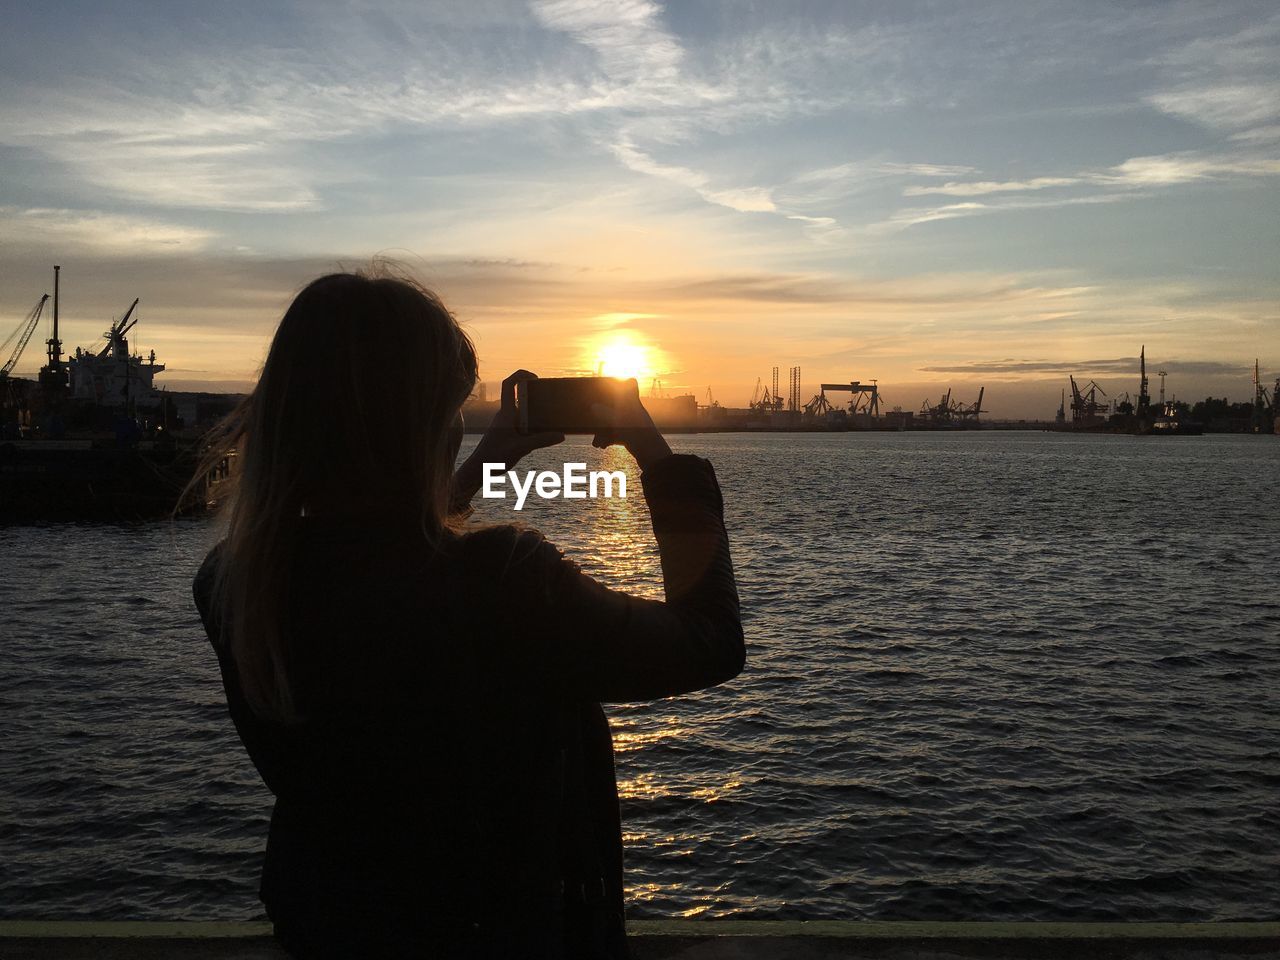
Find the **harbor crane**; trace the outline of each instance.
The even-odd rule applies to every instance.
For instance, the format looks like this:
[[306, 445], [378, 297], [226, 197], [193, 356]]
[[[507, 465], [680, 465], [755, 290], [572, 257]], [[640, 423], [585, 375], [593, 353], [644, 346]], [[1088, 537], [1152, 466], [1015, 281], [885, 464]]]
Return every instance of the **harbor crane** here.
[[711, 423], [720, 423], [726, 415], [727, 411], [713, 395], [712, 388], [707, 386], [705, 396], [705, 404], [697, 406], [695, 415], [703, 421]]
[[773, 390], [763, 383], [762, 378], [758, 378], [749, 403], [749, 409], [755, 413], [770, 413], [782, 411], [785, 401], [778, 393], [778, 368], [774, 367], [772, 372], [773, 382]]
[[873, 380], [870, 384], [864, 384], [859, 381], [853, 381], [846, 383], [825, 383], [820, 385], [820, 393], [813, 398], [803, 408], [806, 413], [812, 415], [823, 415], [833, 408], [825, 396], [827, 392], [847, 392], [852, 395], [848, 405], [848, 414], [852, 416], [862, 414], [873, 416], [880, 416], [880, 396], [878, 388], [878, 381]]
[[951, 423], [953, 408], [951, 397], [951, 388], [949, 388], [937, 405], [932, 405], [927, 398], [923, 401], [920, 413], [924, 419], [937, 423]]
[[980, 415], [984, 412], [982, 409], [982, 403], [985, 392], [985, 386], [980, 388], [978, 397], [974, 403], [969, 405], [957, 402], [954, 411], [954, 415], [958, 417], [962, 423], [972, 420], [975, 424], [979, 422]]
[[128, 345], [125, 336], [139, 321], [135, 318], [129, 323], [130, 318], [141, 299], [137, 297], [120, 320], [113, 323], [109, 331], [103, 334], [107, 341], [105, 345], [97, 355], [100, 360], [111, 354], [126, 360], [128, 356]]
[[1280, 378], [1276, 382], [1276, 389], [1271, 395], [1261, 381], [1259, 360], [1255, 357], [1255, 367], [1253, 375], [1253, 381], [1255, 392], [1251, 426], [1254, 432], [1260, 432], [1266, 415], [1269, 411], [1275, 418], [1277, 402], [1280, 402]]
[[1098, 422], [1104, 419], [1109, 406], [1107, 402], [1098, 400], [1097, 395], [1107, 396], [1106, 392], [1096, 382], [1091, 380], [1087, 387], [1082, 390], [1071, 375], [1069, 376], [1073, 397], [1071, 406], [1073, 426], [1082, 426]]
[[937, 404], [931, 404], [927, 398], [923, 402], [920, 413], [923, 419], [938, 425], [978, 425], [983, 411], [982, 404], [985, 393], [985, 386], [980, 388], [978, 397], [971, 405], [952, 398], [952, 391], [950, 387]]
[[17, 343], [8, 359], [0, 369], [0, 380], [7, 379], [18, 362], [30, 340], [37, 326], [45, 304], [49, 299], [49, 294], [44, 294], [26, 317], [0, 346], [0, 354], [17, 337]]
[[834, 410], [829, 400], [826, 397], [824, 392], [816, 395], [807, 403], [802, 408], [803, 415], [807, 417], [824, 417]]
[[1139, 417], [1145, 418], [1148, 414], [1150, 406], [1149, 381], [1146, 371], [1145, 360], [1145, 345], [1142, 345], [1140, 353], [1140, 389], [1137, 403], [1136, 412]]

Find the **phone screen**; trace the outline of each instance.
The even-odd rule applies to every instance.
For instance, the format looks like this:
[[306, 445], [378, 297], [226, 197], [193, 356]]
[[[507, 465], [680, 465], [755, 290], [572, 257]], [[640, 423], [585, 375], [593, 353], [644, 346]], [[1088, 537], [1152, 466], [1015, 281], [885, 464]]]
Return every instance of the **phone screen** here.
[[550, 432], [595, 434], [606, 426], [593, 411], [593, 405], [601, 405], [612, 409], [625, 391], [637, 389], [634, 381], [605, 377], [574, 377], [570, 378], [540, 378], [521, 382], [517, 388], [517, 401], [520, 429], [524, 433]]

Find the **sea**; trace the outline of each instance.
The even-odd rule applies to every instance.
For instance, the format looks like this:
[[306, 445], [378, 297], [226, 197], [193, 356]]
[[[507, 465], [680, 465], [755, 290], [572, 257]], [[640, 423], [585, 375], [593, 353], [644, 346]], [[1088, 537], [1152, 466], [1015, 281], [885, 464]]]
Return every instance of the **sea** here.
[[[1280, 918], [1280, 438], [1251, 436], [1151, 437], [974, 431], [950, 433], [724, 434], [672, 436], [674, 449], [709, 458], [721, 483], [747, 638], [748, 663], [740, 678], [692, 696], [606, 706], [614, 737], [625, 839], [628, 915], [634, 918], [1125, 921], [1263, 920]], [[256, 892], [272, 799], [242, 750], [227, 714], [217, 668], [191, 600], [190, 577], [221, 531], [210, 517], [147, 523], [0, 527], [0, 919], [247, 920], [264, 917]], [[479, 500], [472, 522], [534, 525], [606, 585], [661, 598], [661, 573], [636, 467], [618, 448], [600, 452], [576, 437], [530, 457], [519, 469], [559, 469], [566, 460], [628, 471], [627, 498], [589, 500]]]

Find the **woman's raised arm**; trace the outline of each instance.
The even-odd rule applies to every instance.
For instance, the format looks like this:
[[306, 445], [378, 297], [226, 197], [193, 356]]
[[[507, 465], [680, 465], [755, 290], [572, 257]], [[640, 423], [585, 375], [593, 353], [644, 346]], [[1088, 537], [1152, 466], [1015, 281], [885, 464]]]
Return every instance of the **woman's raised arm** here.
[[608, 702], [654, 699], [712, 686], [736, 676], [744, 666], [745, 650], [738, 598], [723, 518], [723, 499], [710, 461], [695, 456], [669, 454], [648, 464], [641, 477], [660, 553], [666, 601], [655, 601], [609, 589], [585, 574], [550, 543], [541, 540], [527, 558], [538, 591], [529, 608], [533, 646], [525, 649], [548, 674], [547, 681], [567, 694]]

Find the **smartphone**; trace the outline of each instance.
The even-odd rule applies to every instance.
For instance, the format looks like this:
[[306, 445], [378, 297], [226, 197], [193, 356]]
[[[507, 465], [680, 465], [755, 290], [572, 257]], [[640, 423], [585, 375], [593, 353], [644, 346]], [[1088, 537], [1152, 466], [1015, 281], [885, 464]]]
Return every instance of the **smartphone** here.
[[517, 383], [517, 407], [520, 433], [554, 432], [594, 434], [608, 426], [591, 409], [597, 404], [612, 409], [627, 391], [638, 392], [636, 381], [605, 377], [571, 377], [567, 378], [538, 378]]

